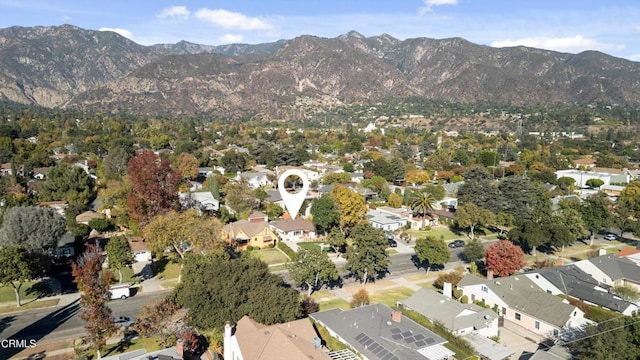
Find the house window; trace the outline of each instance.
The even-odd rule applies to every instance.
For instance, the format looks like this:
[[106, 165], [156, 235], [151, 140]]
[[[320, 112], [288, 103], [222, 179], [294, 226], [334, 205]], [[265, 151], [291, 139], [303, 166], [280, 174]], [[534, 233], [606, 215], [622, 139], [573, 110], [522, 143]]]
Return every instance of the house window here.
[[505, 316], [507, 312], [507, 309], [504, 307], [502, 307], [502, 315]]
[[539, 321], [535, 321], [535, 324], [534, 322], [535, 329], [539, 330], [540, 328], [540, 323]]
[[549, 294], [552, 294], [551, 290], [547, 290], [545, 291]]
[[519, 313], [515, 313], [515, 319], [519, 321], [520, 319], [521, 321], [521, 314]]
[[557, 336], [556, 337], [559, 335], [559, 331], [557, 329], [553, 329], [553, 336]]
[[487, 287], [483, 285], [481, 288], [482, 293], [483, 292], [488, 293], [488, 289]]
[[471, 294], [471, 300], [473, 303], [476, 299], [476, 298], [475, 294]]

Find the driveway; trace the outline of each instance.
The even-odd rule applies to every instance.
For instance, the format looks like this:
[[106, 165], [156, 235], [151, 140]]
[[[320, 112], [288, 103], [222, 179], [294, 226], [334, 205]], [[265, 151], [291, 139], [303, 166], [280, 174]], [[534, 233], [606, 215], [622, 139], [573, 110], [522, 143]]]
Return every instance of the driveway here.
[[538, 349], [538, 342], [543, 340], [541, 336], [527, 330], [506, 320], [505, 319], [504, 326], [500, 328], [500, 343], [515, 351], [515, 353], [512, 358], [514, 359], [518, 359], [522, 356], [527, 358]]

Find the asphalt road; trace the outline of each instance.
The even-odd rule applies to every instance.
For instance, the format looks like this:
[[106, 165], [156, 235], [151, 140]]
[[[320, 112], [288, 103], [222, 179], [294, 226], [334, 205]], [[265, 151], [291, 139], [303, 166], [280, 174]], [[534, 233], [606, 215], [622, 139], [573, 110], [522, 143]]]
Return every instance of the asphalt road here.
[[[85, 334], [84, 321], [78, 317], [81, 310], [79, 302], [77, 301], [67, 305], [51, 308], [29, 310], [5, 315], [0, 318], [0, 340], [8, 339], [34, 341], [42, 343], [71, 338], [81, 337]], [[114, 300], [109, 304], [112, 309], [114, 316], [122, 316], [135, 317], [143, 305], [150, 300], [166, 296], [170, 291], [148, 294], [140, 294], [124, 300]], [[21, 351], [21, 347], [4, 347], [0, 341], [0, 359], [7, 359]]]

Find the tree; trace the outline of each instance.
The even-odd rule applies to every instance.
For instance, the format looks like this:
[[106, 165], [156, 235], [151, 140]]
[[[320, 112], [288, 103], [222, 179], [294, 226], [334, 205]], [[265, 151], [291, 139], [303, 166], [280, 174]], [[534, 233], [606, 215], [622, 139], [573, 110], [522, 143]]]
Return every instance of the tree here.
[[110, 271], [102, 271], [102, 257], [101, 252], [98, 246], [93, 244], [89, 244], [86, 251], [72, 265], [72, 275], [80, 293], [80, 304], [84, 310], [79, 315], [86, 323], [85, 328], [87, 332], [87, 341], [100, 357], [100, 352], [106, 344], [106, 339], [116, 330], [111, 308], [107, 306], [107, 302], [110, 297], [109, 290], [113, 275]]
[[96, 194], [94, 188], [93, 179], [81, 168], [77, 166], [72, 166], [65, 163], [59, 163], [48, 172], [46, 180], [41, 184], [38, 190], [38, 195], [41, 200], [46, 201], [59, 201], [63, 200], [69, 203], [75, 203], [82, 204], [82, 207], [86, 207], [94, 199]]
[[347, 262], [345, 268], [352, 276], [354, 276], [366, 285], [368, 279], [375, 279], [379, 273], [386, 271], [389, 263], [388, 256], [386, 250], [388, 243], [384, 234], [381, 230], [373, 228], [370, 224], [364, 223], [360, 223], [355, 226], [351, 232], [351, 237], [353, 241], [353, 246], [349, 247], [346, 254]]
[[474, 263], [479, 260], [483, 259], [485, 254], [485, 250], [481, 242], [477, 239], [473, 239], [468, 243], [466, 245], [463, 253], [466, 260], [470, 263]]
[[144, 230], [144, 235], [154, 253], [158, 254], [162, 254], [167, 247], [171, 247], [184, 259], [185, 251], [200, 252], [214, 252], [220, 249], [223, 244], [221, 232], [222, 228], [220, 221], [213, 217], [204, 217], [198, 216], [197, 211], [192, 209], [180, 213], [173, 211], [163, 215], [159, 215], [151, 220]]
[[418, 214], [422, 217], [421, 228], [425, 227], [426, 216], [432, 212], [433, 208], [433, 204], [435, 200], [433, 196], [428, 192], [423, 191], [414, 193], [411, 205], [413, 212]]
[[113, 225], [110, 220], [111, 219], [109, 219], [97, 217], [90, 220], [89, 221], [88, 226], [93, 229], [101, 233], [109, 230], [112, 229]]
[[354, 293], [352, 300], [349, 304], [351, 308], [356, 308], [368, 305], [371, 303], [370, 299], [369, 294], [365, 288], [363, 288]]
[[250, 211], [259, 205], [259, 201], [255, 198], [246, 184], [242, 183], [234, 183], [230, 182], [225, 184], [223, 188], [225, 205], [226, 205], [232, 209], [238, 214], [244, 214], [248, 216]]
[[132, 264], [134, 260], [133, 252], [126, 237], [121, 235], [110, 238], [105, 248], [107, 255], [109, 267], [118, 271], [119, 275], [119, 283], [122, 283], [122, 269]]
[[23, 248], [30, 253], [37, 253], [47, 255], [51, 255], [57, 246], [58, 241], [65, 234], [65, 220], [51, 208], [37, 207], [14, 207], [7, 210], [4, 216], [2, 229], [0, 229], [0, 245], [5, 246], [18, 246]]
[[334, 262], [330, 260], [326, 255], [316, 248], [309, 250], [302, 248], [298, 251], [296, 261], [288, 264], [289, 275], [292, 280], [299, 285], [303, 285], [307, 288], [308, 292], [307, 296], [311, 296], [312, 292], [328, 282], [337, 280], [339, 276]]
[[627, 284], [618, 285], [613, 287], [613, 292], [619, 296], [625, 301], [635, 303], [640, 299], [640, 293], [631, 285]]
[[102, 171], [106, 180], [119, 180], [127, 174], [128, 162], [132, 154], [129, 153], [126, 148], [119, 146], [114, 146], [108, 150], [107, 154], [104, 158], [102, 164]]
[[549, 240], [550, 236], [548, 227], [542, 225], [531, 220], [521, 220], [509, 231], [508, 236], [511, 241], [518, 243], [525, 247], [526, 249], [531, 250], [532, 255], [536, 256], [536, 248]]
[[395, 208], [400, 208], [402, 204], [404, 198], [400, 195], [395, 193], [391, 193], [387, 198], [387, 203], [390, 207]]
[[507, 240], [503, 240], [489, 246], [486, 251], [485, 262], [487, 269], [492, 270], [496, 276], [509, 276], [522, 268], [526, 265], [524, 254], [521, 248], [515, 245], [511, 242]]
[[31, 254], [23, 248], [15, 246], [2, 246], [0, 249], [0, 284], [3, 286], [10, 286], [14, 291], [16, 299], [16, 306], [21, 307], [21, 300], [20, 293], [22, 285], [26, 282], [34, 279], [43, 273], [43, 269], [37, 255]]
[[347, 245], [346, 239], [344, 235], [338, 227], [333, 227], [329, 233], [326, 238], [327, 243], [329, 244], [336, 253], [344, 253]]
[[225, 169], [226, 172], [228, 173], [235, 174], [233, 173], [244, 171], [247, 163], [247, 158], [242, 154], [237, 153], [235, 149], [233, 149], [228, 151], [224, 154], [220, 160], [221, 164]]
[[429, 264], [429, 268], [433, 265], [443, 265], [449, 260], [450, 256], [449, 250], [444, 240], [436, 238], [432, 236], [426, 236], [426, 237], [417, 239], [415, 246], [415, 253], [420, 262], [426, 262]]
[[367, 209], [364, 199], [359, 194], [344, 186], [338, 185], [334, 185], [330, 195], [337, 209], [340, 216], [339, 224], [341, 231], [345, 234], [349, 234], [351, 229], [361, 222], [365, 221]]
[[469, 236], [472, 240], [475, 239], [474, 230], [476, 226], [483, 224], [493, 224], [497, 221], [495, 215], [491, 211], [479, 207], [470, 201], [458, 207], [455, 214], [455, 219], [459, 227], [470, 229]]
[[277, 275], [270, 273], [266, 264], [258, 259], [246, 257], [230, 260], [220, 256], [204, 255], [202, 256], [191, 256], [185, 263], [182, 274], [182, 280], [174, 293], [179, 305], [189, 310], [189, 317], [190, 324], [201, 329], [221, 329], [226, 321], [237, 322], [242, 316], [247, 315], [257, 322], [267, 325], [277, 323], [291, 321], [299, 317], [302, 311], [299, 295], [296, 290], [284, 285], [282, 279]]
[[340, 215], [337, 210], [334, 202], [331, 197], [327, 195], [324, 195], [313, 201], [310, 211], [312, 216], [312, 220], [315, 227], [319, 233], [326, 233], [335, 227], [339, 226], [340, 220]]
[[640, 358], [640, 329], [637, 316], [630, 317], [626, 316], [622, 316], [617, 318], [601, 322], [597, 324], [588, 326], [577, 332], [573, 333], [567, 344], [574, 359], [581, 359], [605, 360], [612, 359], [631, 360]]
[[177, 330], [174, 324], [169, 323], [171, 318], [180, 308], [172, 297], [166, 297], [143, 305], [137, 318], [135, 323], [132, 327], [139, 335], [148, 338], [154, 336], [158, 336], [162, 346], [170, 346], [171, 336], [175, 334]]
[[590, 233], [590, 245], [593, 245], [595, 234], [599, 231], [610, 226], [612, 222], [612, 214], [609, 209], [610, 203], [605, 194], [600, 192], [588, 197], [583, 203], [581, 208], [581, 212], [586, 228]]
[[176, 168], [185, 179], [195, 179], [198, 175], [198, 168], [200, 164], [199, 160], [193, 155], [188, 153], [180, 153], [175, 159], [174, 164], [174, 168]]
[[604, 181], [600, 179], [588, 179], [585, 183], [590, 189], [598, 188], [604, 184]]
[[156, 215], [163, 214], [178, 207], [178, 185], [182, 178], [179, 172], [171, 169], [170, 164], [168, 160], [157, 155], [150, 151], [144, 151], [130, 159], [128, 167], [128, 173], [134, 188], [128, 195], [127, 202], [131, 217], [139, 222], [144, 224]]

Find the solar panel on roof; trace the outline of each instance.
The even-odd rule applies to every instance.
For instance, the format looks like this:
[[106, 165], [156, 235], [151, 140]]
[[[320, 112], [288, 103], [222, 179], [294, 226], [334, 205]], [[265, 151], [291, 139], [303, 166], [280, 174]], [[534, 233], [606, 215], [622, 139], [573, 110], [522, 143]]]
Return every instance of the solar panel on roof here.
[[385, 355], [382, 359], [383, 360], [390, 360], [393, 356], [393, 354], [389, 353]]
[[394, 340], [398, 340], [402, 339], [402, 336], [399, 334], [396, 334], [392, 335], [392, 337]]
[[404, 341], [408, 343], [414, 342], [415, 340], [415, 338], [413, 337], [406, 337], [408, 338], [404, 338]]
[[390, 354], [388, 350], [384, 349], [383, 348], [383, 352], [382, 350], [378, 355], [381, 359], [382, 358], [387, 355]]
[[363, 345], [368, 346], [374, 343], [374, 340], [370, 339], [372, 338], [367, 338], [367, 339], [363, 344]]
[[397, 334], [401, 332], [402, 331], [398, 328], [394, 328], [390, 330], [392, 332], [390, 333]]
[[403, 338], [404, 337], [408, 337], [412, 335], [411, 331], [406, 331], [402, 333]]
[[425, 339], [425, 336], [422, 334], [418, 334], [414, 335], [414, 338], [417, 340], [421, 340]]
[[426, 344], [426, 342], [422, 340], [418, 340], [420, 341], [416, 341], [415, 344], [418, 347], [424, 347]]
[[424, 341], [426, 341], [426, 343], [430, 345], [436, 343], [435, 339], [431, 338], [428, 338]]
[[382, 348], [383, 347], [376, 343], [373, 344], [373, 345], [369, 347], [369, 350], [374, 353], [377, 351], [381, 350]]
[[363, 333], [361, 333], [355, 337], [355, 340], [359, 342], [364, 336], [367, 336]]
[[394, 356], [390, 359], [388, 360], [398, 360], [400, 359], [396, 356]]

